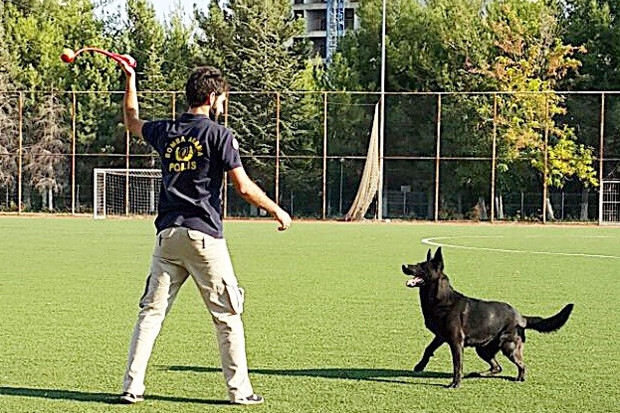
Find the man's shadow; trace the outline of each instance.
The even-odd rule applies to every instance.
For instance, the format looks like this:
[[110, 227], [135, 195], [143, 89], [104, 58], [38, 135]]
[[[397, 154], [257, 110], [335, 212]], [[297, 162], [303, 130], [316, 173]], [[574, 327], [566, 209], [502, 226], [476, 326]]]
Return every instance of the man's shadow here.
[[[85, 402], [111, 404], [119, 404], [119, 394], [112, 393], [90, 392], [71, 390], [35, 388], [0, 386], [0, 396], [12, 396], [38, 398], [57, 400], [67, 400]], [[222, 404], [227, 405], [229, 401], [167, 396], [148, 394], [148, 400], [155, 400], [172, 402], [189, 403], [218, 405]]]

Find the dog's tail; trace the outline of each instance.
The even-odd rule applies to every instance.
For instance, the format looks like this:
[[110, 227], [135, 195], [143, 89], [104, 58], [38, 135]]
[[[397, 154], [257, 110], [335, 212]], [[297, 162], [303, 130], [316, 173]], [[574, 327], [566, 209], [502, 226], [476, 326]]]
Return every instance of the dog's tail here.
[[551, 317], [547, 318], [538, 317], [534, 316], [525, 316], [527, 323], [525, 327], [527, 329], [532, 329], [540, 332], [547, 333], [555, 331], [562, 327], [567, 321], [573, 309], [574, 304], [567, 304], [561, 311], [555, 315]]

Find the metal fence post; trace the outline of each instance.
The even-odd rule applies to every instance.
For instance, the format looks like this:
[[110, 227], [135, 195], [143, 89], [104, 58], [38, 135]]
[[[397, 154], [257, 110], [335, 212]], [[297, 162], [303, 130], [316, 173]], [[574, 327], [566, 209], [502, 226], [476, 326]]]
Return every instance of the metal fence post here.
[[76, 197], [76, 96], [75, 91], [72, 91], [72, 109], [71, 113], [72, 125], [72, 130], [71, 134], [72, 138], [71, 163], [71, 211], [72, 215], [75, 215]]
[[439, 189], [440, 157], [440, 150], [441, 128], [441, 112], [442, 106], [441, 93], [438, 93], [437, 108], [436, 131], [436, 141], [435, 174], [435, 199], [434, 218], [435, 222], [439, 220]]
[[[227, 219], [228, 199], [228, 181], [227, 177], [228, 175], [225, 171], [223, 181], [223, 219]], [[224, 126], [228, 129], [229, 101], [230, 97], [230, 93], [227, 92], [227, 97], [225, 101], [224, 114]]]
[[546, 223], [547, 207], [548, 185], [547, 181], [548, 175], [548, 146], [549, 124], [549, 105], [548, 96], [549, 95], [545, 94], [545, 120], [544, 143], [544, 159], [543, 182], [543, 194], [542, 219], [543, 223]]
[[172, 94], [171, 101], [171, 105], [172, 119], [175, 120], [176, 118], [176, 92], [173, 91]]
[[18, 215], [22, 213], [22, 201], [23, 171], [23, 120], [24, 98], [24, 92], [19, 91], [19, 117], [18, 148], [18, 200], [17, 198], [18, 206]]
[[496, 165], [497, 123], [497, 112], [498, 108], [497, 95], [495, 92], [493, 95], [493, 125], [492, 148], [491, 173], [491, 211], [490, 222], [494, 224], [495, 216], [495, 194], [496, 186], [495, 188], [496, 178]]
[[605, 113], [605, 94], [606, 93], [602, 92], [601, 97], [601, 103], [599, 135], [599, 209], [598, 224], [602, 226], [603, 220], [603, 191], [604, 157], [604, 135]]
[[280, 204], [279, 197], [279, 186], [280, 150], [280, 111], [281, 97], [280, 92], [276, 92], [276, 148], [275, 171], [275, 186], [274, 190], [276, 203]]
[[328, 131], [327, 127], [328, 119], [327, 114], [328, 100], [328, 96], [327, 92], [323, 92], [323, 157], [322, 162], [323, 166], [322, 181], [322, 219], [325, 220], [326, 218], [327, 191], [327, 135]]

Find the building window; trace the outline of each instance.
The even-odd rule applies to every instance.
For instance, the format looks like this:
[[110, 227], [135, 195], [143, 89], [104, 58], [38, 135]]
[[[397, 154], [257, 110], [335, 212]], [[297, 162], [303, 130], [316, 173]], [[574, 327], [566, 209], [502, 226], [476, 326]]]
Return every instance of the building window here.
[[347, 8], [346, 10], [345, 8], [345, 15], [344, 24], [345, 30], [354, 29], [355, 19], [355, 10], [351, 8]]
[[299, 19], [303, 19], [304, 17], [304, 11], [302, 10], [295, 10], [294, 13], [294, 17], [296, 20]]
[[311, 40], [313, 44], [314, 51], [314, 55], [319, 55], [322, 59], [326, 58], [326, 39], [324, 38], [313, 38], [309, 40]]
[[326, 31], [327, 29], [327, 19], [325, 18], [321, 18], [319, 21], [319, 30], [322, 31]]
[[294, 4], [297, 5], [304, 4], [304, 0], [294, 0]]

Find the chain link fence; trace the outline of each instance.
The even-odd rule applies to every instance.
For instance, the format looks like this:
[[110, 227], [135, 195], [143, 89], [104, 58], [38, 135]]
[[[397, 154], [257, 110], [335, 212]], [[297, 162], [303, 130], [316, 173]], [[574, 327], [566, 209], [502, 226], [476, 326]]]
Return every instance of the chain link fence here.
[[[531, 159], [514, 159], [508, 166], [498, 149], [501, 142], [497, 130], [499, 113], [491, 111], [486, 113], [479, 108], [497, 108], [496, 101], [511, 94], [497, 93], [386, 93], [382, 139], [383, 158], [382, 218], [416, 220], [599, 221], [601, 217], [599, 187], [586, 185], [570, 176], [560, 189], [545, 184], [545, 173], [533, 167]], [[331, 92], [231, 92], [222, 121], [233, 130], [240, 143], [244, 165], [251, 177], [296, 218], [337, 219], [344, 217], [355, 197], [364, 167], [375, 107], [382, 95], [376, 93]], [[93, 209], [93, 172], [95, 168], [159, 168], [158, 157], [147, 144], [127, 134], [122, 123], [122, 92], [18, 92], [0, 92], [0, 210], [19, 213], [49, 211], [71, 213], [90, 213]], [[573, 129], [576, 143], [591, 149], [598, 180], [620, 178], [620, 94], [612, 92], [559, 92], [565, 112], [553, 116], [554, 125]], [[185, 108], [183, 92], [139, 92], [141, 118], [148, 119], [177, 117]], [[224, 189], [225, 214], [230, 217], [250, 217], [262, 214], [240, 198], [229, 183]], [[375, 201], [365, 217], [376, 218], [378, 208]], [[553, 143], [554, 136], [546, 136], [545, 145]], [[546, 146], [541, 149], [547, 166]]]

